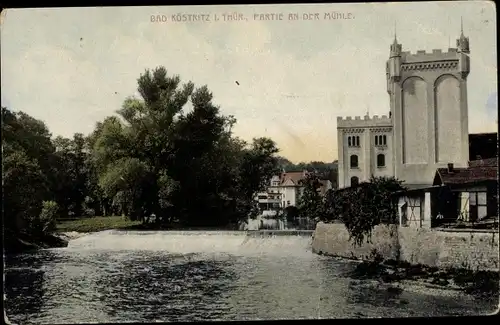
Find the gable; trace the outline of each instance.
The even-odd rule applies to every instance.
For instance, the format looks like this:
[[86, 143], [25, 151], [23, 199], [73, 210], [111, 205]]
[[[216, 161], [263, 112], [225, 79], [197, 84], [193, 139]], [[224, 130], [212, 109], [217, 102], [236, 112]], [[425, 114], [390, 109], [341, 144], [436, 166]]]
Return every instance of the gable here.
[[440, 173], [439, 174], [439, 170], [436, 170], [436, 171], [432, 185], [435, 186], [439, 185], [443, 185], [443, 184]]
[[296, 184], [289, 178], [285, 180], [282, 184], [282, 186], [295, 186]]

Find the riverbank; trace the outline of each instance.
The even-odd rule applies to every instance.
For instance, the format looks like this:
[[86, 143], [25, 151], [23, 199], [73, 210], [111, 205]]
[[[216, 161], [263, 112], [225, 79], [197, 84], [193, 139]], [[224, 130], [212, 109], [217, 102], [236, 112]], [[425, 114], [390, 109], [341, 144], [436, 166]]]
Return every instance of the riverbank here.
[[58, 224], [56, 230], [57, 233], [68, 233], [72, 232], [85, 233], [89, 233], [110, 230], [127, 230], [131, 231], [136, 230], [141, 231], [150, 230], [154, 231], [163, 230], [173, 230], [196, 231], [212, 231], [239, 230], [237, 225], [206, 227], [189, 227], [174, 223], [165, 225], [153, 223], [143, 223], [140, 221], [132, 221], [122, 216], [110, 216], [108, 217], [97, 217], [76, 219], [74, 220], [63, 221]]
[[56, 233], [66, 233], [75, 232], [82, 233], [97, 232], [106, 230], [117, 229], [130, 229], [134, 227], [138, 227], [141, 225], [141, 221], [133, 221], [129, 220], [122, 216], [111, 216], [107, 217], [103, 217], [83, 218], [74, 220], [64, 221], [60, 222], [56, 227]]
[[[393, 260], [384, 260], [380, 255], [372, 254], [370, 260], [360, 261], [351, 275], [354, 280], [373, 280], [377, 285], [385, 288], [389, 292], [397, 292], [405, 289], [410, 291], [419, 292], [428, 292], [433, 291], [438, 294], [447, 296], [457, 294], [468, 294], [476, 298], [498, 299], [499, 287], [499, 273], [492, 271], [474, 271], [466, 269], [456, 269], [450, 268], [444, 269], [440, 269], [436, 267], [429, 267], [421, 264], [415, 265], [405, 262], [400, 262]], [[340, 257], [335, 257], [341, 259], [347, 259]]]
[[21, 233], [16, 234], [10, 233], [4, 233], [4, 252], [7, 254], [16, 254], [23, 253], [39, 249], [50, 248], [68, 247], [68, 240], [56, 235], [50, 234], [45, 235], [36, 237]]

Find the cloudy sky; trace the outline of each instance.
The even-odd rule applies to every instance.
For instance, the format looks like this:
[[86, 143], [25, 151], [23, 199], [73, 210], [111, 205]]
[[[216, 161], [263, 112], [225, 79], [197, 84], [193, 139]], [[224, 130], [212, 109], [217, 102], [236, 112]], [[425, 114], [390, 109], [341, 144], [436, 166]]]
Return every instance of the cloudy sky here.
[[[115, 113], [127, 96], [136, 94], [137, 78], [146, 69], [164, 65], [170, 74], [177, 74], [199, 86], [207, 84], [223, 113], [233, 115], [239, 120], [234, 133], [247, 140], [257, 136], [270, 136], [277, 142], [283, 155], [296, 162], [314, 160], [332, 161], [337, 158], [336, 131], [336, 116], [364, 115], [368, 109], [371, 115], [388, 114], [389, 104], [386, 90], [385, 67], [396, 24], [398, 38], [405, 51], [444, 49], [455, 46], [455, 39], [460, 35], [460, 17], [463, 16], [464, 33], [470, 38], [471, 56], [471, 72], [468, 79], [469, 127], [471, 133], [497, 131], [497, 115], [496, 16], [493, 2], [471, 2], [372, 4], [223, 6], [13, 9], [2, 12], [1, 47], [1, 104], [15, 110], [21, 110], [46, 122], [53, 135], [71, 136], [75, 132], [89, 134], [98, 120]], [[175, 13], [210, 14], [210, 21], [182, 22], [170, 21]], [[254, 14], [283, 13], [283, 21], [254, 21]], [[319, 13], [320, 20], [288, 20], [289, 13]], [[350, 13], [350, 20], [324, 20], [325, 13]], [[246, 21], [223, 21], [222, 13], [242, 13]], [[151, 22], [151, 15], [166, 15], [168, 22]], [[214, 21], [214, 13], [219, 15], [219, 21]]]

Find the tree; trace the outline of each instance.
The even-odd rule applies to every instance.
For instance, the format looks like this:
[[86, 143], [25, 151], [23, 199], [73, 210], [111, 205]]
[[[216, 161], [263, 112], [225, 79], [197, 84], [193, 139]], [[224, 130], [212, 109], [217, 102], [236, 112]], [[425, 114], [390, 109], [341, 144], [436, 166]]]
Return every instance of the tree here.
[[2, 106], [2, 181], [4, 225], [8, 232], [29, 232], [32, 228], [30, 224], [34, 217], [39, 216], [42, 208], [42, 202], [51, 198], [51, 185], [50, 172], [54, 149], [50, 140], [50, 134], [44, 123], [22, 112], [13, 112]]
[[86, 150], [86, 139], [82, 134], [76, 133], [72, 140], [58, 136], [53, 140], [53, 144], [56, 150], [54, 156], [52, 171], [52, 175], [56, 175], [57, 178], [53, 177], [54, 182], [52, 190], [55, 196], [55, 200], [58, 204], [62, 214], [65, 215], [71, 214], [80, 217], [82, 214], [86, 197], [88, 196], [87, 181], [90, 171], [87, 165], [88, 161], [88, 154]]
[[381, 223], [393, 224], [397, 222], [397, 210], [393, 200], [393, 194], [397, 191], [404, 190], [403, 182], [391, 177], [372, 177], [369, 182], [360, 183], [359, 186], [328, 192], [325, 201], [323, 220], [326, 221], [341, 220], [345, 225], [350, 234], [350, 238], [357, 245], [361, 245], [365, 239], [370, 240], [371, 232], [375, 226]]
[[308, 219], [313, 220], [317, 218], [321, 218], [323, 214], [323, 200], [321, 195], [319, 192], [321, 185], [320, 181], [318, 177], [315, 173], [308, 173], [305, 179], [301, 180], [300, 184], [303, 188], [302, 192], [299, 196], [298, 201], [298, 211], [300, 216]]
[[[96, 171], [99, 187], [103, 192], [104, 197], [134, 219], [152, 212], [165, 222], [177, 221], [186, 226], [202, 226], [225, 225], [245, 217], [252, 210], [253, 196], [265, 183], [277, 166], [275, 155], [278, 151], [274, 142], [266, 138], [255, 138], [250, 146], [232, 135], [231, 130], [236, 121], [234, 117], [222, 115], [218, 106], [212, 103], [213, 96], [206, 86], [195, 88], [191, 81], [181, 86], [180, 76], [169, 76], [164, 66], [147, 71], [138, 78], [138, 91], [142, 98], [127, 98], [118, 113], [119, 117], [109, 117], [96, 125], [96, 130], [87, 138], [91, 149], [91, 161]], [[193, 110], [186, 112], [185, 107], [190, 101]]]
[[338, 183], [338, 161], [336, 160], [331, 163], [321, 162], [322, 161], [301, 162], [295, 165], [285, 158], [279, 157], [278, 163], [281, 168], [288, 172], [290, 171], [305, 170], [309, 172], [313, 172], [321, 179], [330, 180], [334, 188], [336, 188]]

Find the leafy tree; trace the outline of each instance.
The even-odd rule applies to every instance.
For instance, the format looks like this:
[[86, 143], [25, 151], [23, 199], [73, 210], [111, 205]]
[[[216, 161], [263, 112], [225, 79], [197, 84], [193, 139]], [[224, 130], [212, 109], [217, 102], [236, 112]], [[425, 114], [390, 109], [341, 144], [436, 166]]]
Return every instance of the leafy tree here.
[[[159, 67], [152, 71], [148, 70], [138, 78], [138, 91], [142, 98], [127, 98], [118, 113], [119, 117], [109, 117], [97, 125], [95, 132], [87, 139], [91, 147], [91, 160], [97, 175], [99, 187], [107, 199], [132, 218], [136, 219], [145, 214], [154, 213], [165, 222], [178, 221], [184, 225], [210, 226], [230, 223], [247, 216], [253, 204], [253, 194], [260, 189], [276, 168], [276, 157], [277, 149], [272, 139], [256, 138], [250, 147], [243, 141], [232, 136], [231, 131], [236, 120], [231, 116], [221, 116], [219, 108], [212, 103], [213, 96], [205, 85], [196, 89], [191, 81], [181, 86], [179, 76], [168, 76], [165, 67]], [[193, 106], [190, 112], [185, 109], [189, 102]]]
[[8, 232], [29, 232], [31, 220], [40, 214], [42, 207], [42, 201], [50, 199], [51, 193], [50, 165], [54, 149], [50, 140], [50, 134], [44, 123], [31, 117], [23, 112], [13, 112], [2, 106], [2, 153], [3, 157], [2, 166], [2, 194], [4, 221], [4, 226]]
[[330, 180], [334, 188], [336, 188], [338, 183], [338, 161], [336, 160], [331, 163], [321, 162], [322, 161], [301, 162], [295, 165], [285, 158], [281, 157], [279, 159], [279, 164], [281, 168], [288, 172], [291, 171], [306, 170], [309, 172], [313, 172], [321, 179]]
[[393, 193], [404, 189], [402, 182], [392, 177], [372, 177], [369, 182], [360, 183], [358, 186], [335, 191], [330, 191], [325, 200], [325, 213], [323, 216], [323, 220], [328, 222], [337, 219], [342, 221], [345, 225], [352, 239], [356, 245], [361, 245], [365, 239], [370, 240], [371, 232], [375, 226], [381, 223], [397, 223], [397, 210], [393, 200]]
[[298, 211], [300, 216], [308, 219], [313, 220], [316, 218], [321, 218], [323, 214], [323, 199], [319, 191], [321, 185], [320, 181], [318, 177], [315, 173], [308, 173], [305, 179], [301, 180], [300, 183], [303, 187], [302, 193], [299, 195], [298, 202]]
[[32, 222], [31, 221], [32, 232], [39, 235], [39, 236], [43, 236], [48, 234], [54, 231], [56, 227], [56, 219], [57, 221], [59, 207], [55, 201], [42, 201], [42, 209], [39, 216], [34, 216]]
[[85, 199], [88, 195], [87, 182], [88, 174], [90, 171], [87, 165], [88, 154], [86, 150], [86, 139], [82, 134], [76, 133], [72, 140], [58, 136], [53, 140], [53, 144], [56, 150], [52, 165], [52, 175], [57, 176], [53, 178], [53, 186], [52, 190], [59, 205], [61, 210], [61, 214], [65, 215], [72, 214], [79, 217], [82, 215], [83, 207]]

